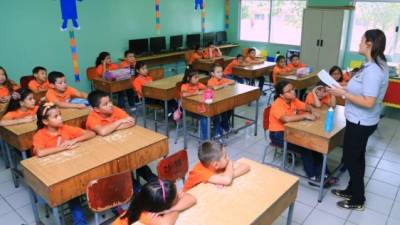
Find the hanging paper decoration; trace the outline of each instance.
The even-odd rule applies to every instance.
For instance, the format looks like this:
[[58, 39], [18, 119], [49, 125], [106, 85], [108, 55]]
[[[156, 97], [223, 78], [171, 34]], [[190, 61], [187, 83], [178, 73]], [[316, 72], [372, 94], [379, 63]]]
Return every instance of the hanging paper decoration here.
[[229, 28], [229, 24], [230, 10], [230, 0], [225, 0], [225, 29], [227, 30]]
[[[60, 28], [62, 32], [67, 30], [68, 22], [68, 20], [71, 20], [73, 25], [73, 27], [75, 30], [79, 30], [80, 28], [78, 22], [77, 6], [76, 1], [78, 0], [60, 0], [61, 12], [62, 20], [62, 24]], [[81, 1], [83, 0], [79, 0], [77, 1]]]
[[80, 81], [79, 69], [78, 64], [78, 59], [76, 45], [74, 33], [74, 31], [69, 31], [70, 43], [70, 47], [72, 56], [73, 70], [76, 83]]
[[206, 20], [205, 1], [201, 1], [202, 3], [201, 18], [201, 29], [203, 33], [206, 32], [206, 25], [205, 20]]
[[160, 30], [160, 19], [159, 4], [160, 0], [155, 0], [155, 4], [156, 18], [156, 29], [158, 32], [159, 34]]
[[195, 0], [195, 11], [198, 10], [199, 7], [202, 11], [203, 9], [203, 0]]

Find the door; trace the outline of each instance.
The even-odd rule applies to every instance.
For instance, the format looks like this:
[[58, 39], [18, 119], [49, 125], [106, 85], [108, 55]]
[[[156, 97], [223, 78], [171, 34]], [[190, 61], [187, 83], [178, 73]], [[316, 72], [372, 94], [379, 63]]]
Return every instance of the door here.
[[301, 60], [306, 64], [314, 68], [318, 68], [318, 59], [319, 51], [320, 47], [318, 46], [321, 38], [322, 14], [322, 10], [314, 9], [304, 9], [303, 18], [301, 46]]

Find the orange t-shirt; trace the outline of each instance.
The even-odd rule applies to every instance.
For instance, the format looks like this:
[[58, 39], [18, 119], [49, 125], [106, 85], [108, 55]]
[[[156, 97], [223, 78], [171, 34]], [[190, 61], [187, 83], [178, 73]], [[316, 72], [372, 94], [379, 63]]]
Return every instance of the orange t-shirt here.
[[132, 65], [127, 61], [125, 60], [121, 62], [119, 66], [119, 68], [130, 68], [135, 66], [136, 65]]
[[49, 88], [45, 96], [46, 100], [49, 102], [67, 102], [72, 98], [70, 97], [75, 97], [77, 94], [77, 90], [71, 87], [67, 87], [67, 89], [61, 94], [57, 92], [56, 91], [54, 88]]
[[142, 86], [148, 83], [153, 81], [152, 77], [148, 75], [147, 76], [139, 75], [133, 80], [132, 85], [133, 87], [136, 92], [136, 94], [140, 97], [142, 97]]
[[[10, 95], [8, 88], [6, 86], [2, 86], [1, 88], [0, 86], [0, 97], [5, 97]], [[12, 88], [15, 92], [18, 88], [18, 87], [17, 85], [13, 85]]]
[[[104, 69], [102, 64], [101, 64], [97, 66], [96, 69], [96, 73], [98, 77], [102, 77], [103, 75]], [[108, 64], [108, 71], [111, 71], [119, 69], [118, 65], [113, 63], [112, 62], [109, 66]]]
[[195, 84], [197, 85], [192, 85], [188, 83], [184, 84], [181, 85], [181, 92], [190, 93], [194, 93], [199, 90], [203, 90], [206, 89], [206, 86], [203, 84], [199, 82], [199, 83]]
[[286, 115], [289, 116], [295, 115], [299, 111], [304, 111], [306, 107], [305, 103], [296, 98], [290, 102], [290, 105], [287, 104], [283, 98], [279, 97], [272, 103], [271, 108], [269, 119], [269, 131], [284, 131], [284, 125], [280, 120], [281, 117]]
[[67, 125], [64, 125], [58, 129], [58, 135], [54, 135], [49, 133], [47, 128], [43, 128], [36, 132], [33, 137], [33, 149], [32, 154], [35, 155], [37, 150], [55, 147], [60, 143], [62, 143], [66, 141], [67, 140], [71, 140], [76, 138], [84, 134], [85, 131], [81, 128]]
[[126, 112], [119, 108], [115, 106], [113, 106], [112, 112], [110, 116], [108, 117], [104, 117], [95, 111], [93, 109], [89, 114], [86, 121], [86, 127], [87, 129], [92, 130], [97, 126], [104, 126], [114, 122], [120, 119], [121, 119], [125, 118], [129, 116]]
[[207, 48], [203, 50], [203, 56], [205, 59], [212, 58], [216, 58], [221, 57], [221, 56], [218, 51], [219, 50], [215, 49], [212, 51], [212, 57], [210, 57], [209, 52], [209, 48]]
[[203, 55], [197, 52], [193, 52], [190, 56], [188, 63], [188, 65], [192, 65], [192, 63], [198, 60], [203, 58]]
[[240, 65], [239, 64], [239, 61], [237, 59], [233, 59], [235, 60], [231, 60], [233, 61], [231, 62], [225, 67], [224, 72], [223, 70], [224, 75], [232, 75], [233, 71], [233, 67], [236, 66]]
[[[314, 101], [314, 97], [312, 92], [310, 92], [309, 94], [308, 92], [306, 99], [305, 98], [305, 103], [309, 105], [313, 105]], [[331, 97], [332, 96], [328, 95], [326, 96], [321, 99], [320, 100], [321, 104], [324, 105], [330, 106], [331, 98]]]
[[350, 76], [349, 72], [345, 72], [344, 74], [343, 72], [343, 81], [341, 82], [346, 82], [346, 83], [350, 80]]
[[185, 192], [189, 190], [195, 186], [201, 183], [205, 183], [208, 182], [209, 178], [214, 175], [218, 173], [206, 167], [200, 162], [198, 162], [189, 173], [189, 174], [188, 178], [184, 184], [183, 191]]
[[293, 68], [297, 69], [301, 68], [306, 67], [306, 65], [302, 63], [300, 63], [296, 66], [291, 63], [290, 62], [287, 66], [288, 69], [293, 69]]
[[215, 77], [214, 76], [212, 77], [208, 80], [207, 86], [210, 87], [220, 86], [226, 84], [230, 83], [231, 81], [229, 79], [225, 78], [223, 78], [219, 80]]
[[39, 91], [39, 89], [42, 90], [48, 90], [49, 88], [49, 84], [48, 80], [47, 80], [41, 84], [40, 84], [34, 79], [32, 80], [28, 83], [28, 88], [32, 91]]
[[23, 111], [19, 109], [14, 111], [7, 112], [2, 118], [4, 120], [11, 120], [23, 118], [29, 116], [35, 116], [37, 112], [38, 108], [38, 106], [33, 107], [35, 108], [25, 111]]
[[278, 74], [287, 73], [289, 69], [287, 68], [289, 67], [286, 67], [282, 68], [276, 65], [275, 65], [272, 72], [273, 83], [275, 84], [276, 82], [276, 76], [278, 76]]
[[[147, 212], [143, 212], [140, 214], [139, 221], [140, 223], [145, 224], [149, 224], [151, 220], [151, 217], [149, 213]], [[128, 223], [128, 219], [127, 217], [123, 218], [121, 217], [126, 214], [124, 213], [114, 221], [111, 225], [129, 225]]]

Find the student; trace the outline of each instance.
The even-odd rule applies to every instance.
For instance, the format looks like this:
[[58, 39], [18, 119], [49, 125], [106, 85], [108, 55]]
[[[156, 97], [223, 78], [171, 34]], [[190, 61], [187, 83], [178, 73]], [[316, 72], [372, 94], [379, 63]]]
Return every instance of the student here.
[[[275, 89], [276, 93], [275, 100], [271, 106], [269, 121], [269, 134], [271, 142], [275, 145], [283, 147], [284, 137], [284, 123], [307, 120], [315, 121], [319, 116], [311, 106], [304, 103], [296, 98], [293, 85], [286, 81], [281, 81], [276, 84]], [[313, 181], [319, 181], [320, 179], [322, 164], [322, 156], [320, 153], [292, 144], [288, 143], [288, 149], [298, 152], [301, 154], [304, 169], [308, 178]], [[336, 183], [337, 179], [332, 179], [328, 181], [329, 185]], [[311, 185], [316, 185], [312, 183], [308, 183]]]
[[214, 59], [222, 57], [222, 53], [221, 53], [220, 49], [211, 42], [210, 41], [207, 45], [207, 49], [206, 47], [203, 51], [203, 58], [206, 59]]
[[[49, 89], [46, 94], [45, 97], [48, 102], [53, 102], [58, 106], [62, 108], [77, 108], [79, 109], [86, 108], [87, 102], [87, 94], [83, 92], [78, 91], [73, 88], [68, 86], [65, 76], [62, 72], [55, 71], [50, 72], [48, 77], [49, 83]], [[74, 103], [74, 98], [78, 98], [78, 103]], [[81, 99], [85, 99], [82, 102]]]
[[243, 55], [239, 54], [238, 54], [235, 59], [226, 66], [223, 72], [226, 77], [230, 79], [232, 79], [238, 82], [243, 84], [244, 83], [244, 79], [240, 77], [234, 75], [233, 72], [233, 67], [238, 66], [246, 66], [247, 64], [244, 60], [244, 59]]
[[[52, 103], [46, 103], [39, 106], [37, 113], [37, 124], [38, 130], [33, 137], [33, 146], [32, 155], [42, 157], [59, 152], [69, 150], [77, 147], [79, 143], [94, 137], [95, 133], [91, 131], [87, 131], [80, 128], [66, 125], [63, 124], [63, 122], [60, 111], [56, 105]], [[73, 225], [87, 225], [83, 210], [80, 205], [80, 199], [76, 198], [69, 201], [68, 203], [72, 213]]]
[[115, 70], [119, 69], [118, 65], [113, 63], [112, 62], [111, 58], [110, 53], [106, 52], [101, 52], [96, 59], [95, 65], [96, 67], [96, 73], [98, 77], [104, 77], [104, 76], [106, 72]]
[[[182, 80], [181, 91], [181, 96], [184, 97], [195, 95], [199, 95], [203, 93], [202, 91], [206, 89], [205, 85], [199, 82], [199, 76], [198, 71], [194, 70], [193, 70], [189, 67], [187, 67], [185, 71], [184, 76]], [[208, 135], [207, 122], [207, 118], [203, 116], [200, 116], [200, 137], [203, 141], [204, 140], [206, 139]]]
[[308, 92], [305, 102], [307, 104], [317, 108], [321, 108], [322, 106], [335, 107], [336, 103], [336, 98], [329, 94], [326, 89], [327, 85], [323, 82], [319, 82], [313, 89], [309, 94]]
[[134, 196], [132, 201], [127, 211], [120, 217], [115, 220], [111, 225], [129, 225], [139, 221], [143, 224], [148, 225], [174, 225], [180, 213], [181, 212], [193, 206], [196, 202], [195, 197], [190, 194], [182, 192], [178, 193], [175, 184], [171, 181], [159, 179], [145, 184], [140, 192]]
[[18, 88], [18, 87], [14, 81], [8, 79], [8, 76], [6, 70], [2, 67], [0, 65], [0, 103], [8, 103], [11, 97], [11, 96], [16, 94], [15, 92]]
[[346, 86], [347, 84], [347, 83], [344, 78], [344, 75], [342, 69], [338, 66], [333, 66], [329, 71], [329, 73], [333, 79], [334, 78], [341, 86]]
[[195, 165], [189, 173], [188, 179], [186, 181], [183, 188], [183, 191], [187, 191], [201, 183], [211, 183], [220, 186], [228, 186], [232, 184], [233, 179], [247, 173], [251, 168], [247, 165], [239, 162], [235, 162], [230, 159], [229, 158], [222, 144], [213, 141], [211, 142], [205, 142], [201, 144], [198, 150], [198, 157], [200, 161]]
[[[133, 51], [129, 50], [126, 50], [124, 54], [124, 59], [120, 64], [120, 68], [129, 68], [131, 72], [131, 76], [135, 76], [135, 71], [136, 59]], [[136, 110], [135, 103], [135, 96], [133, 90], [130, 89], [125, 91], [128, 100], [128, 104], [130, 108], [131, 112]], [[119, 93], [118, 94], [118, 106], [122, 108], [125, 106], [125, 97], [123, 92]]]
[[137, 62], [135, 68], [136, 78], [133, 80], [132, 85], [134, 89], [134, 90], [139, 98], [140, 99], [144, 98], [143, 97], [142, 92], [142, 86], [153, 81], [152, 77], [150, 75], [149, 77], [147, 66], [145, 63], [141, 62]]
[[[249, 48], [248, 50], [248, 54], [246, 58], [245, 57], [245, 62], [249, 65], [263, 64], [263, 61], [258, 59], [257, 60], [256, 54], [256, 50], [253, 48]], [[262, 76], [258, 78], [259, 82], [258, 84], [261, 91], [263, 90], [263, 85], [264, 87], [265, 80], [264, 76]], [[254, 82], [253, 80], [252, 82]]]
[[133, 76], [135, 72], [136, 59], [133, 51], [129, 50], [126, 50], [124, 54], [124, 58], [121, 62], [119, 67], [122, 68], [127, 68], [131, 69], [132, 73]]
[[194, 62], [198, 60], [203, 58], [203, 54], [201, 50], [200, 49], [199, 45], [196, 45], [193, 52], [190, 56], [188, 61], [188, 65], [192, 65], [193, 63]]
[[[207, 86], [212, 89], [217, 90], [223, 88], [227, 86], [235, 83], [235, 81], [228, 79], [223, 77], [223, 69], [221, 65], [214, 65], [211, 73], [212, 77], [208, 80]], [[216, 131], [216, 138], [222, 138], [223, 133], [222, 132], [222, 128], [227, 134], [230, 130], [229, 120], [231, 119], [232, 111], [230, 110], [219, 115], [215, 116], [213, 120]]]
[[288, 68], [286, 65], [286, 61], [284, 56], [283, 55], [279, 55], [276, 60], [276, 64], [273, 69], [272, 76], [274, 85], [275, 83], [276, 85], [276, 76], [285, 76], [294, 75], [296, 71], [296, 69], [292, 68]]
[[47, 91], [49, 88], [49, 83], [47, 79], [47, 71], [44, 67], [38, 66], [32, 70], [32, 73], [34, 77], [35, 78], [28, 83], [28, 87], [34, 94]]
[[289, 70], [296, 69], [296, 70], [300, 68], [306, 67], [306, 65], [302, 63], [301, 62], [299, 57], [300, 56], [295, 54], [290, 56], [290, 62], [287, 66], [287, 67]]
[[[95, 90], [90, 93], [88, 97], [89, 102], [93, 109], [89, 114], [87, 118], [86, 125], [87, 130], [93, 130], [97, 134], [103, 136], [107, 135], [115, 131], [128, 128], [135, 126], [135, 118], [129, 116], [126, 112], [119, 108], [114, 106], [108, 94], [104, 92]], [[137, 170], [137, 174], [142, 177], [147, 181], [157, 178], [157, 176], [151, 172], [151, 169], [147, 166], [143, 166]]]
[[36, 120], [36, 113], [38, 109], [38, 106], [35, 106], [35, 100], [32, 92], [28, 89], [22, 88], [17, 90], [18, 95], [10, 100], [7, 110], [6, 114], [2, 117], [0, 122], [0, 126], [5, 126], [32, 122]]

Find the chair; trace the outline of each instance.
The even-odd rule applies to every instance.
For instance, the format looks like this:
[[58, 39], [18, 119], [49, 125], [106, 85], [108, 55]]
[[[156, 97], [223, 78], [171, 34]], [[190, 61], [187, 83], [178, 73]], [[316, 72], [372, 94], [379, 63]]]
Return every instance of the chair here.
[[164, 179], [169, 180], [174, 182], [179, 179], [182, 179], [183, 183], [185, 180], [185, 176], [188, 171], [188, 164], [189, 164], [188, 160], [187, 149], [183, 149], [165, 158], [160, 161], [159, 162], [157, 166], [157, 172], [160, 179]]
[[[278, 149], [279, 150], [283, 152], [283, 149], [279, 146], [276, 145], [271, 142], [270, 142], [268, 146], [266, 148], [263, 155], [262, 159], [262, 163], [265, 163], [265, 159], [265, 158], [270, 147], [272, 147], [274, 151], [274, 155], [271, 163], [266, 163], [267, 164], [274, 166], [275, 166], [273, 163], [275, 160], [277, 153]], [[267, 131], [269, 128], [269, 118], [270, 114], [271, 106], [267, 106], [264, 110], [263, 115], [263, 124], [264, 134], [265, 140], [267, 137]], [[295, 165], [295, 153], [289, 150], [288, 149], [288, 154], [291, 155], [292, 159], [291, 164], [292, 171]]]
[[132, 176], [130, 171], [118, 174], [94, 180], [93, 180], [87, 185], [86, 192], [88, 206], [95, 214], [95, 224], [98, 225], [99, 223], [99, 218], [98, 213], [103, 212], [109, 209], [125, 204], [130, 201], [133, 195]]
[[190, 51], [186, 51], [185, 56], [185, 60], [187, 65], [189, 65], [189, 63], [191, 56], [194, 52], [193, 50], [188, 50]]
[[34, 76], [32, 75], [24, 75], [26, 76], [22, 76], [20, 79], [20, 87], [23, 88], [28, 88], [28, 85], [30, 81], [34, 79]]
[[94, 88], [93, 81], [96, 77], [98, 77], [97, 73], [96, 72], [96, 67], [89, 67], [89, 69], [88, 67], [86, 71], [87, 79], [90, 81], [91, 85], [91, 90], [95, 89]]
[[249, 48], [243, 48], [242, 50], [242, 54], [245, 59], [248, 55], [248, 52]]

